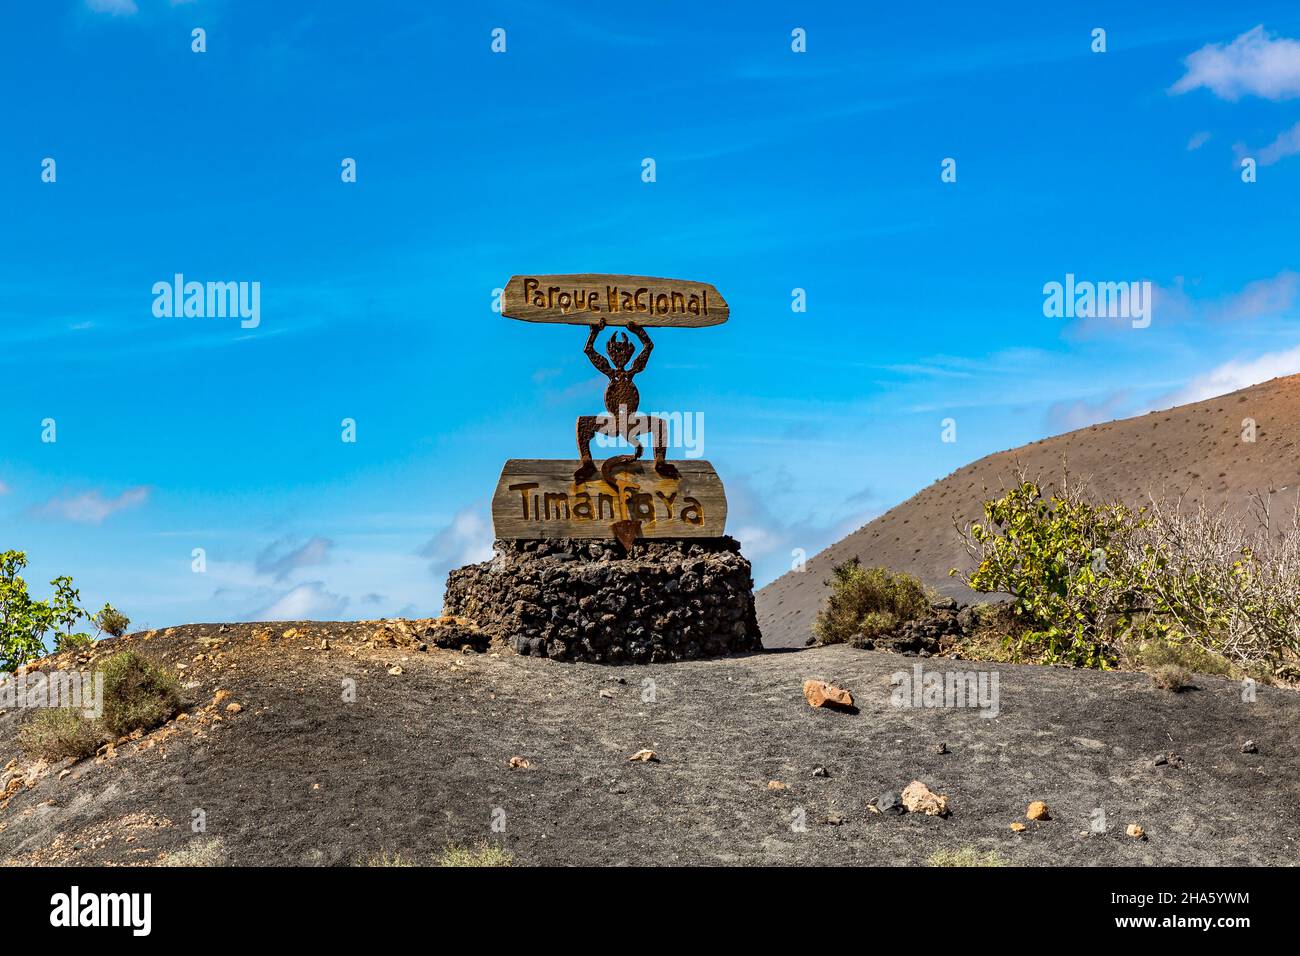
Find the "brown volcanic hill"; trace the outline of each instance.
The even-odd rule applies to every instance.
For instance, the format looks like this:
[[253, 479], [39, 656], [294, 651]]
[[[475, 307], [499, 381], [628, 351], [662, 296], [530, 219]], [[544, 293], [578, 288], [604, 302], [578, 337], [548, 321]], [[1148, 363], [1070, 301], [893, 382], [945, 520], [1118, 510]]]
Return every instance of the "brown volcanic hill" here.
[[[813, 557], [803, 572], [789, 572], [759, 591], [756, 600], [765, 647], [802, 646], [810, 636], [813, 617], [825, 598], [825, 581], [834, 565], [856, 556], [865, 563], [911, 572], [942, 594], [968, 599], [974, 596], [948, 569], [968, 563], [953, 526], [954, 516], [966, 521], [980, 516], [982, 501], [1013, 481], [1019, 466], [1048, 482], [1060, 475], [1063, 461], [1073, 477], [1087, 477], [1096, 493], [1141, 505], [1149, 493], [1184, 493], [1190, 503], [1204, 498], [1212, 506], [1248, 507], [1251, 492], [1282, 491], [1300, 486], [1300, 457], [1295, 446], [1300, 430], [1300, 376], [1287, 376], [1204, 401], [1073, 431], [985, 457], [933, 484]], [[1255, 443], [1243, 442], [1243, 422], [1248, 417], [1256, 422]]]

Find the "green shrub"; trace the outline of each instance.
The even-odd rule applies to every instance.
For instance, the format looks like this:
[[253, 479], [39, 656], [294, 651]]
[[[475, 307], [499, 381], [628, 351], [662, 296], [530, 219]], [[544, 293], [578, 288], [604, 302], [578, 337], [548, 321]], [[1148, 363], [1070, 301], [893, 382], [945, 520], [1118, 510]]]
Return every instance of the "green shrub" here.
[[126, 633], [130, 623], [129, 619], [122, 613], [106, 603], [101, 611], [93, 617], [93, 622], [105, 633], [115, 637], [121, 637]]
[[43, 758], [52, 761], [70, 757], [80, 759], [94, 754], [104, 739], [102, 734], [93, 722], [84, 717], [79, 711], [67, 708], [50, 708], [39, 710], [18, 729], [18, 745], [30, 756]]
[[855, 641], [860, 634], [868, 643], [875, 638], [893, 631], [902, 623], [929, 615], [932, 609], [930, 597], [919, 580], [903, 572], [892, 572], [881, 567], [864, 568], [856, 557], [833, 568], [832, 579], [825, 583], [832, 589], [825, 605], [817, 614], [812, 627], [814, 636], [825, 645]]
[[973, 590], [1011, 595], [1014, 613], [1024, 620], [1026, 629], [1007, 638], [1021, 651], [1040, 657], [1045, 663], [1063, 663], [1102, 668], [1113, 666], [1117, 658], [1117, 635], [1128, 631], [1135, 617], [1146, 607], [1138, 576], [1127, 558], [1126, 546], [1139, 527], [1143, 516], [1118, 503], [1095, 504], [1087, 499], [1081, 486], [1065, 479], [1049, 499], [1035, 481], [1023, 480], [1001, 497], [984, 503], [984, 521], [970, 524], [961, 534], [976, 564], [975, 571], [962, 577]]
[[137, 729], [147, 730], [161, 724], [176, 714], [180, 705], [179, 689], [175, 680], [163, 670], [135, 651], [123, 651], [109, 657], [103, 662], [104, 692], [102, 723], [107, 731], [115, 736], [123, 736]]
[[59, 653], [84, 650], [92, 646], [94, 642], [89, 635], [82, 633], [75, 633], [71, 634], [59, 634], [56, 640], [55, 651]]

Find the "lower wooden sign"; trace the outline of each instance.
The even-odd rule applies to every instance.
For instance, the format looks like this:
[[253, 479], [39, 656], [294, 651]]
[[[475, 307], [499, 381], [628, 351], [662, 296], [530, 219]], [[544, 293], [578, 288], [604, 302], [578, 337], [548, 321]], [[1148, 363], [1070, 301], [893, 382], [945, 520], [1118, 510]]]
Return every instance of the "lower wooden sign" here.
[[623, 465], [614, 476], [615, 487], [599, 475], [577, 483], [574, 476], [584, 463], [577, 460], [516, 459], [505, 462], [493, 499], [492, 509], [495, 537], [505, 539], [576, 538], [617, 538], [627, 546], [637, 538], [675, 538], [718, 537], [724, 534], [727, 506], [723, 485], [710, 462], [701, 459], [673, 461], [679, 476], [671, 479], [657, 474], [653, 461]]

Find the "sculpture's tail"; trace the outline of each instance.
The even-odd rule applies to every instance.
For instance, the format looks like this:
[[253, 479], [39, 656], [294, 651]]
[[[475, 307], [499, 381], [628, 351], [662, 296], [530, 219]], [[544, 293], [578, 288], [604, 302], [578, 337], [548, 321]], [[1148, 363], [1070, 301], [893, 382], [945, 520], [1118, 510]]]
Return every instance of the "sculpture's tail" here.
[[603, 462], [600, 469], [602, 477], [609, 486], [617, 491], [617, 484], [615, 478], [615, 472], [630, 470], [628, 466], [638, 462], [639, 454], [612, 456]]

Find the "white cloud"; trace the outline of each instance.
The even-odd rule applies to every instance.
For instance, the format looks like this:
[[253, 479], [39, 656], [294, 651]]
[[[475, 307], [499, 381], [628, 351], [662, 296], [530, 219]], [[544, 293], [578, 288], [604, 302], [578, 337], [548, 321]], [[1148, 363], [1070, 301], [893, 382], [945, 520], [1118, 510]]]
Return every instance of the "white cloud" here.
[[430, 569], [437, 575], [463, 565], [489, 560], [493, 555], [493, 531], [491, 523], [484, 514], [486, 508], [484, 504], [475, 504], [462, 509], [454, 515], [449, 525], [443, 529], [420, 550], [420, 556], [431, 559]]
[[10, 492], [10, 488], [4, 481], [0, 480], [0, 495], [7, 494]]
[[86, 5], [92, 12], [105, 13], [115, 16], [126, 16], [133, 15], [138, 12], [138, 8], [134, 0], [86, 0]]
[[295, 571], [302, 568], [327, 564], [330, 559], [330, 551], [333, 546], [333, 541], [318, 535], [311, 538], [301, 546], [287, 552], [283, 550], [289, 542], [289, 538], [272, 543], [257, 556], [255, 566], [258, 574], [271, 576], [278, 581], [283, 581]]
[[248, 616], [249, 620], [283, 621], [302, 620], [331, 620], [339, 618], [345, 611], [349, 603], [347, 597], [328, 591], [323, 582], [316, 581], [299, 584], [279, 597], [269, 605]]
[[1173, 85], [1171, 92], [1178, 94], [1205, 87], [1221, 98], [1234, 101], [1247, 93], [1274, 100], [1300, 96], [1300, 41], [1270, 36], [1260, 24], [1239, 36], [1229, 44], [1208, 44], [1185, 58], [1186, 74]]
[[1178, 405], [1192, 403], [1234, 391], [1278, 377], [1300, 373], [1300, 346], [1288, 350], [1266, 353], [1250, 360], [1230, 360], [1194, 378], [1167, 400], [1171, 404]]
[[148, 500], [152, 489], [144, 486], [126, 489], [114, 498], [106, 498], [98, 489], [76, 495], [53, 498], [35, 510], [37, 514], [71, 521], [98, 525], [115, 513], [142, 504]]
[[1186, 149], [1190, 152], [1198, 149], [1211, 139], [1212, 135], [1209, 131], [1200, 131], [1192, 135], [1188, 141]]

